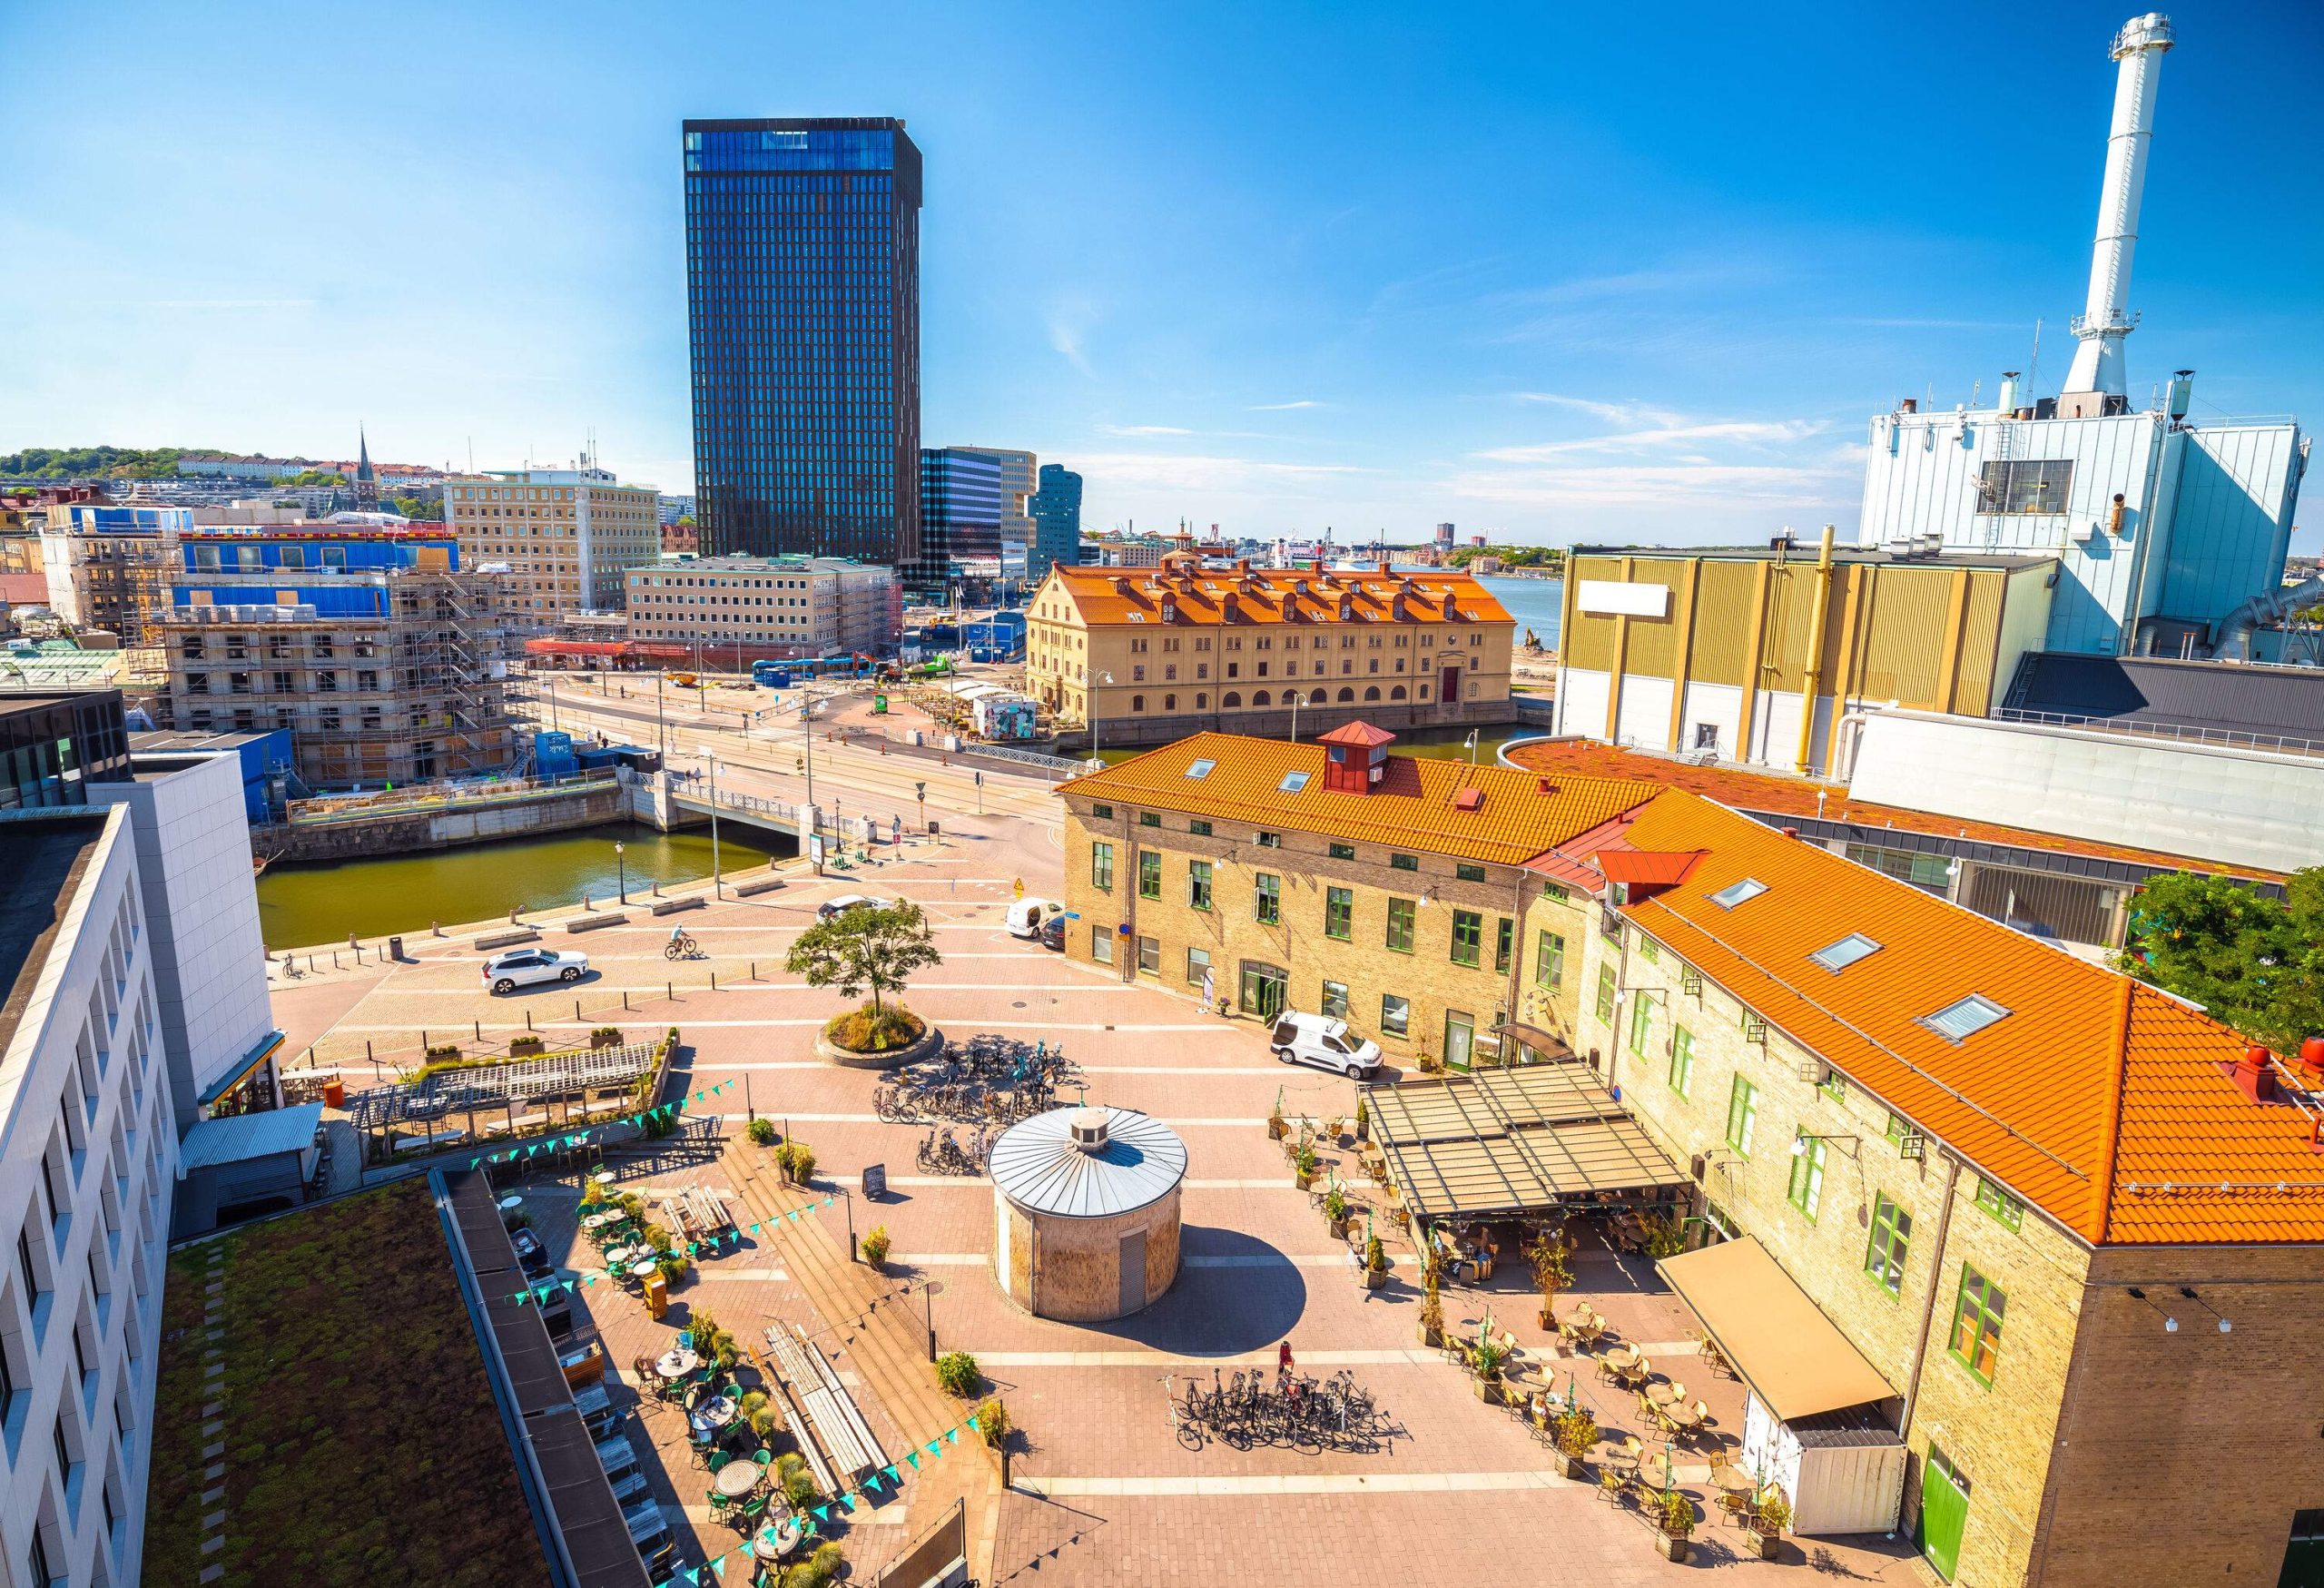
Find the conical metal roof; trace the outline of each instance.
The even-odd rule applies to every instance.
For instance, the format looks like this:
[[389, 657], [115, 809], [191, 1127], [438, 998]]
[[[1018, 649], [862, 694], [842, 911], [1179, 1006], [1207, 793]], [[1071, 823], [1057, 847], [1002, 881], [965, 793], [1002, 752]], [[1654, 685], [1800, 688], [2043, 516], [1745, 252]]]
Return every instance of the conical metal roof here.
[[[1118, 1108], [1059, 1107], [1020, 1122], [1002, 1134], [990, 1150], [988, 1164], [992, 1183], [1012, 1202], [1031, 1212], [1061, 1217], [1096, 1218], [1133, 1211], [1164, 1198], [1184, 1179], [1187, 1160], [1185, 1144], [1169, 1127], [1138, 1110]], [[1089, 1113], [1105, 1116], [1106, 1140], [1095, 1152], [1076, 1140], [1073, 1126]]]

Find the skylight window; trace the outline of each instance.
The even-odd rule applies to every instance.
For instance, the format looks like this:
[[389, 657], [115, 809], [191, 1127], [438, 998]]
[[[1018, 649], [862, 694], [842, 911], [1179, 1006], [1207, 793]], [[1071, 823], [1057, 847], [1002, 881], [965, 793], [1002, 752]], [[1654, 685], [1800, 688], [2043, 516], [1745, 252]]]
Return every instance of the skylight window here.
[[1279, 784], [1279, 791], [1288, 794], [1295, 794], [1302, 792], [1309, 781], [1312, 774], [1304, 770], [1295, 770], [1285, 773]]
[[1981, 995], [1971, 994], [1925, 1018], [1922, 1022], [1950, 1041], [1957, 1042], [2004, 1018], [2010, 1011]]
[[1215, 760], [1207, 758], [1195, 760], [1188, 767], [1184, 776], [1190, 780], [1197, 780], [1206, 777], [1216, 765]]
[[1809, 956], [1813, 962], [1832, 972], [1837, 972], [1878, 951], [1882, 945], [1860, 932], [1852, 932]]
[[1753, 878], [1748, 877], [1709, 894], [1710, 902], [1726, 910], [1731, 910], [1768, 891], [1767, 885]]

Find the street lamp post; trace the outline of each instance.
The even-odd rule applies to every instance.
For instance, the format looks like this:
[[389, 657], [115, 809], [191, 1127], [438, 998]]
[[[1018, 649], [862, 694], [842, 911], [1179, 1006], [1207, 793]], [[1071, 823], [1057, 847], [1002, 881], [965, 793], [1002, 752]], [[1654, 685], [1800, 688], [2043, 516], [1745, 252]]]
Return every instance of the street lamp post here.
[[614, 844], [615, 850], [619, 877], [619, 893], [620, 901], [623, 904], [626, 904], [625, 843], [617, 839]]
[[721, 871], [718, 814], [715, 783], [715, 755], [709, 745], [696, 745], [696, 753], [707, 763], [709, 776], [709, 794], [713, 843], [714, 873], [714, 899], [723, 899], [723, 882]]
[[1291, 742], [1295, 744], [1297, 739], [1296, 725], [1302, 690], [1295, 686], [1291, 690], [1292, 701], [1292, 717]]
[[[1098, 756], [1101, 714], [1098, 710], [1096, 688], [1093, 684], [1089, 697], [1090, 705], [1088, 713], [1092, 735], [1091, 755], [1093, 759]], [[1114, 683], [1113, 676], [1108, 672], [1100, 672], [1097, 676], [1105, 686], [1111, 686]]]

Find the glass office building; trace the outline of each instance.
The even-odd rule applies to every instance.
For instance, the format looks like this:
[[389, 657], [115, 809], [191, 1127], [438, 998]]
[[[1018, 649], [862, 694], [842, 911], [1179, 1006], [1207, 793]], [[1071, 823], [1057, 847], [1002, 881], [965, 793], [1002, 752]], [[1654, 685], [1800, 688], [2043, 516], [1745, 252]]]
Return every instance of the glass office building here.
[[1036, 527], [1029, 557], [1029, 577], [1039, 580], [1053, 564], [1075, 565], [1079, 556], [1082, 478], [1078, 473], [1057, 465], [1042, 465], [1039, 471], [1038, 488], [1029, 501], [1029, 513]]
[[948, 577], [999, 578], [1003, 498], [1001, 461], [989, 451], [967, 449], [939, 449], [921, 451], [921, 547], [923, 562], [940, 570], [939, 585]]
[[921, 545], [919, 360], [918, 237], [921, 160], [901, 121], [887, 117], [688, 121], [683, 124], [692, 394], [699, 537], [703, 554], [829, 556], [893, 566], [912, 584], [942, 583], [942, 561], [930, 567]]

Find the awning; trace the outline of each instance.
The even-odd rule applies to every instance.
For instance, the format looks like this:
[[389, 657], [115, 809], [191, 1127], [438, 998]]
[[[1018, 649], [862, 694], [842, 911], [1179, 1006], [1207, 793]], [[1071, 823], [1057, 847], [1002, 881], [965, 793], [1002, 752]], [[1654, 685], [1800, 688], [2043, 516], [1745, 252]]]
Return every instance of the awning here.
[[1551, 1212], [1600, 1194], [1676, 1189], [1689, 1184], [1686, 1173], [1662, 1152], [1589, 1067], [1571, 1059], [1365, 1090], [1374, 1126], [1392, 1179], [1417, 1218], [1488, 1218]]
[[1512, 1020], [1494, 1028], [1494, 1033], [1520, 1044], [1543, 1058], [1561, 1060], [1571, 1058], [1574, 1052], [1566, 1039], [1542, 1027]]
[[1758, 1399], [1783, 1422], [1882, 1400], [1898, 1394], [1753, 1238], [1746, 1237], [1660, 1260], [1657, 1266]]
[[257, 1068], [267, 1060], [286, 1041], [286, 1034], [279, 1030], [269, 1032], [215, 1081], [202, 1093], [198, 1100], [199, 1108], [205, 1109], [213, 1106], [249, 1077]]

